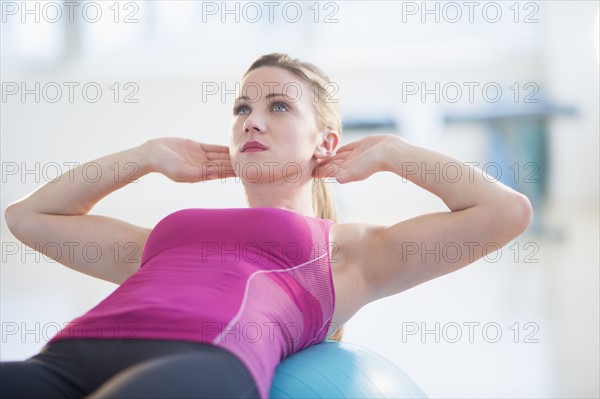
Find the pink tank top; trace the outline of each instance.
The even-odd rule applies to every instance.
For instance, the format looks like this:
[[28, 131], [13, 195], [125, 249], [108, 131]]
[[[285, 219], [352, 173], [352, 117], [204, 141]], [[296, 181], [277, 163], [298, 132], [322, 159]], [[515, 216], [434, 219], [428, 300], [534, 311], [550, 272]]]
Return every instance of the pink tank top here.
[[160, 339], [191, 341], [215, 345], [231, 352], [244, 363], [255, 380], [261, 398], [267, 398], [277, 365], [285, 357], [324, 340], [330, 333], [335, 301], [329, 253], [329, 230], [334, 221], [304, 216], [299, 213], [278, 208], [259, 207], [224, 209], [183, 209], [166, 216], [155, 226], [148, 238], [142, 254], [140, 268], [105, 299], [85, 314], [75, 319], [48, 342], [69, 339]]

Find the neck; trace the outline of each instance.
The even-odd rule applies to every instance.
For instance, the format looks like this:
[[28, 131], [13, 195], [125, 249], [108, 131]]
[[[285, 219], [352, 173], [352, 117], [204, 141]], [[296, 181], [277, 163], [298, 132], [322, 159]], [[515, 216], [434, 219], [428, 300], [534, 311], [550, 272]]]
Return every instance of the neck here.
[[245, 191], [248, 204], [250, 208], [261, 207], [271, 207], [280, 208], [296, 212], [311, 217], [315, 217], [312, 202], [312, 180], [305, 182], [291, 183], [282, 179], [268, 184], [252, 183], [244, 183]]

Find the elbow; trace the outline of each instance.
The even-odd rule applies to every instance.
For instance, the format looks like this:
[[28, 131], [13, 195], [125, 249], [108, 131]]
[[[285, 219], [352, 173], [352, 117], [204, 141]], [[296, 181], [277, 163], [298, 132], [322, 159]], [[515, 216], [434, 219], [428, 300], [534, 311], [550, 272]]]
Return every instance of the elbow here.
[[16, 238], [19, 235], [17, 234], [19, 222], [22, 218], [22, 213], [20, 209], [19, 203], [13, 203], [5, 208], [4, 213], [4, 219], [9, 230]]
[[17, 218], [15, 214], [15, 204], [10, 204], [12, 205], [7, 206], [4, 212], [4, 219], [11, 233], [13, 232], [13, 229], [16, 222]]
[[531, 223], [533, 218], [533, 209], [530, 200], [524, 195], [520, 193], [514, 193], [509, 201], [505, 201], [509, 208], [506, 213], [507, 217], [506, 220], [509, 221], [511, 234], [515, 238], [527, 230]]

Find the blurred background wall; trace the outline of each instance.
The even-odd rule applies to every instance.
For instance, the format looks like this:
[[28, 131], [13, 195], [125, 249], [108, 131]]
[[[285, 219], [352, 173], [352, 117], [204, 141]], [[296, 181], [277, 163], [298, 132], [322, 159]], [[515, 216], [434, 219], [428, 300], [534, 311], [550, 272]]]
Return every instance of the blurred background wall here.
[[[2, 209], [77, 164], [140, 144], [151, 137], [173, 136], [226, 145], [236, 82], [256, 56], [275, 51], [315, 63], [329, 74], [336, 86], [346, 122], [393, 120], [393, 126], [377, 131], [359, 127], [344, 132], [343, 143], [377, 133], [397, 134], [412, 142], [479, 165], [491, 175], [529, 195], [535, 207], [533, 227], [503, 249], [455, 273], [365, 306], [348, 324], [344, 340], [376, 350], [401, 366], [431, 397], [599, 397], [599, 248], [598, 244], [599, 136], [598, 3], [585, 1], [519, 2], [273, 2], [127, 1], [119, 2], [2, 2], [1, 61], [2, 99], [1, 107]], [[21, 360], [36, 353], [61, 325], [90, 309], [117, 286], [77, 273], [25, 247], [9, 233], [2, 212], [1, 325], [0, 360]], [[154, 173], [104, 198], [92, 211], [151, 228], [168, 213], [187, 207], [246, 207], [241, 185], [231, 181], [179, 185]], [[342, 222], [365, 222], [389, 225], [423, 213], [446, 209], [439, 199], [390, 173], [378, 173], [368, 180], [344, 185], [334, 184]]]

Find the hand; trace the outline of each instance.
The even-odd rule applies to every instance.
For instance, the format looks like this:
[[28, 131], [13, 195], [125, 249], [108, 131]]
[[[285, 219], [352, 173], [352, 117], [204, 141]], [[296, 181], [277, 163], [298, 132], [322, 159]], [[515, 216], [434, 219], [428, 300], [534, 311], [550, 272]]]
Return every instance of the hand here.
[[314, 176], [319, 178], [334, 177], [340, 183], [345, 183], [364, 180], [376, 172], [386, 170], [384, 167], [389, 146], [393, 145], [393, 141], [399, 139], [396, 135], [382, 134], [368, 137], [347, 144], [339, 148], [335, 155], [322, 161], [315, 169]]
[[152, 166], [152, 170], [161, 173], [176, 182], [186, 182], [191, 183], [209, 180], [236, 176], [230, 160], [229, 150], [227, 146], [199, 143], [192, 140], [172, 137], [161, 138], [148, 140], [144, 145], [148, 152], [149, 161]]

